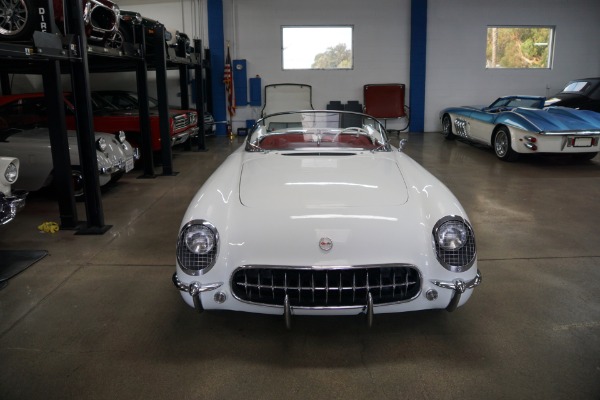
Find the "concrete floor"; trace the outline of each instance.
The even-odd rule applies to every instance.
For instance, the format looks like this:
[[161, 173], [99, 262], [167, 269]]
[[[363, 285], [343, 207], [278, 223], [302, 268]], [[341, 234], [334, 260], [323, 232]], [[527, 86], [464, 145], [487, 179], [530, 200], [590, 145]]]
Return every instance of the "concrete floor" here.
[[113, 227], [102, 236], [75, 236], [71, 230], [46, 235], [35, 228], [44, 221], [59, 221], [57, 203], [48, 193], [33, 194], [17, 220], [0, 228], [0, 249], [46, 249], [51, 254], [11, 280], [0, 293], [0, 399], [300, 399], [600, 399], [600, 205], [600, 157], [578, 165], [562, 159], [535, 158], [515, 163], [500, 162], [491, 151], [459, 142], [447, 142], [439, 134], [411, 135], [406, 152], [446, 183], [457, 196], [472, 218], [478, 241], [479, 267], [485, 279], [466, 305], [453, 313], [434, 311], [375, 316], [374, 326], [368, 330], [364, 317], [320, 318], [294, 318], [292, 331], [287, 331], [281, 317], [228, 313], [197, 313], [183, 303], [171, 282], [175, 259], [175, 242], [181, 218], [193, 193], [227, 154], [236, 149], [239, 139], [207, 138], [208, 153], [174, 151], [174, 168], [179, 175], [143, 180], [135, 170], [102, 196], [106, 220]]

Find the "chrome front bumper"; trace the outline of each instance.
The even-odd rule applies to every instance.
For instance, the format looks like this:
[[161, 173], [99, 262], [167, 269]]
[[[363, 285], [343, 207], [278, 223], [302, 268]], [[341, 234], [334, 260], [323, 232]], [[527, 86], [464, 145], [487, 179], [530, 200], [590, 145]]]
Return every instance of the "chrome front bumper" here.
[[111, 175], [118, 172], [122, 171], [126, 173], [130, 171], [134, 168], [135, 161], [140, 159], [140, 153], [138, 148], [133, 148], [133, 156], [126, 159], [122, 159], [117, 162], [109, 167], [101, 167], [99, 171], [100, 174]]
[[171, 145], [173, 146], [186, 142], [189, 138], [190, 137], [197, 136], [198, 132], [198, 129], [199, 128], [195, 127], [179, 133], [177, 133], [171, 137]]
[[188, 285], [181, 282], [175, 272], [172, 277], [173, 283], [178, 290], [188, 293], [192, 296], [194, 307], [198, 312], [202, 312], [204, 309], [200, 300], [200, 293], [214, 290], [222, 286], [224, 282], [219, 282], [207, 284], [203, 285], [198, 282], [192, 282]]
[[[463, 293], [478, 286], [482, 280], [481, 272], [478, 269], [476, 275], [471, 281], [465, 281], [460, 279], [456, 279], [451, 282], [436, 280], [431, 280], [431, 283], [443, 289], [449, 289], [453, 291], [452, 297], [446, 309], [447, 311], [452, 312], [457, 308]], [[172, 277], [173, 284], [178, 290], [190, 294], [193, 300], [194, 307], [199, 313], [204, 310], [200, 297], [201, 293], [219, 289], [224, 283], [218, 282], [203, 284], [196, 281], [186, 284], [181, 282], [175, 272]], [[372, 326], [374, 313], [374, 303], [370, 292], [368, 294], [365, 306], [365, 312], [367, 316], [368, 327]], [[291, 327], [291, 321], [292, 311], [288, 296], [286, 294], [283, 307], [285, 324], [288, 329]]]
[[22, 191], [13, 191], [12, 195], [6, 195], [0, 192], [0, 225], [5, 224], [13, 220], [18, 212], [23, 208], [25, 204], [25, 200], [28, 192]]
[[450, 312], [456, 309], [460, 301], [461, 295], [468, 289], [472, 289], [479, 285], [482, 280], [482, 275], [478, 269], [476, 276], [471, 280], [466, 282], [460, 279], [455, 279], [454, 281], [450, 282], [435, 280], [431, 280], [431, 283], [441, 288], [453, 290], [454, 292], [450, 302], [446, 308], [446, 310]]

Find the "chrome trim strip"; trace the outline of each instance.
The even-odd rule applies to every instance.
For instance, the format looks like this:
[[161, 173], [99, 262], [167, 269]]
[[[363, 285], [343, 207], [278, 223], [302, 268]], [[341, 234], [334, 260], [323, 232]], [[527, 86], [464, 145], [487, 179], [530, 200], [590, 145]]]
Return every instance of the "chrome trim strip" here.
[[571, 130], [569, 131], [545, 131], [537, 132], [541, 135], [554, 136], [583, 136], [596, 135], [600, 135], [600, 130], [587, 130], [575, 131]]

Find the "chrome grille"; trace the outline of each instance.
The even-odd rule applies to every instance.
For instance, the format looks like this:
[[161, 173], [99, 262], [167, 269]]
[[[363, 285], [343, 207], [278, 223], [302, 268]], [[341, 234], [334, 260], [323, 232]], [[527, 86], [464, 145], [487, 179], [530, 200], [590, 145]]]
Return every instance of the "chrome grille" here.
[[180, 130], [184, 129], [188, 126], [190, 125], [189, 116], [186, 114], [182, 114], [174, 116], [174, 129], [176, 130]]
[[248, 266], [237, 269], [232, 276], [231, 285], [234, 296], [240, 300], [257, 304], [282, 306], [287, 294], [291, 307], [316, 308], [328, 308], [362, 306], [367, 305], [367, 297], [370, 292], [375, 304], [387, 304], [413, 300], [421, 291], [421, 280], [419, 272], [413, 265], [376, 265], [349, 267], [312, 267]]

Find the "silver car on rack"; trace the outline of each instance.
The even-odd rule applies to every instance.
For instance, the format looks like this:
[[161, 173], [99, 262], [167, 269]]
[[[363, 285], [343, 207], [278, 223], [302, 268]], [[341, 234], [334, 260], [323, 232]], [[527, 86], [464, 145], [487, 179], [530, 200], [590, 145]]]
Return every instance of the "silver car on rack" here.
[[[48, 127], [35, 127], [30, 129], [21, 129], [13, 128], [0, 131], [0, 153], [15, 155], [21, 162], [20, 178], [15, 187], [27, 191], [35, 191], [51, 184], [53, 176], [53, 165]], [[139, 159], [139, 152], [137, 148], [133, 148], [125, 138], [125, 134], [121, 132], [117, 135], [95, 132], [96, 153], [100, 186], [116, 181], [133, 169], [135, 160]], [[83, 196], [83, 176], [81, 170], [76, 131], [67, 131], [75, 197]]]
[[12, 186], [17, 180], [19, 176], [19, 159], [12, 157], [6, 157], [0, 156], [0, 225], [6, 224], [15, 218], [17, 212], [21, 210], [25, 204], [25, 199], [28, 193], [24, 191], [13, 190]]

